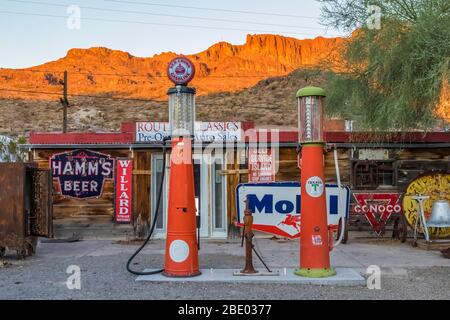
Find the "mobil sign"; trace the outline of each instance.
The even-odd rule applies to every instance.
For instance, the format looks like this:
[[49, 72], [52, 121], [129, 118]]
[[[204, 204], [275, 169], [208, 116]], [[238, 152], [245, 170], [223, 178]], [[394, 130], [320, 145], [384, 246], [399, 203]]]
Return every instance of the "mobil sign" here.
[[[277, 235], [288, 238], [298, 238], [300, 235], [300, 211], [301, 205], [300, 186], [300, 182], [275, 182], [273, 183], [249, 183], [239, 184], [236, 190], [238, 226], [243, 226], [244, 211], [246, 207], [245, 199], [248, 199], [248, 208], [253, 214], [254, 219], [253, 224], [253, 229]], [[330, 184], [326, 184], [326, 202], [327, 208], [328, 224], [333, 228], [337, 227], [341, 216], [348, 217], [350, 198], [350, 188], [341, 186], [340, 193], [337, 185]]]

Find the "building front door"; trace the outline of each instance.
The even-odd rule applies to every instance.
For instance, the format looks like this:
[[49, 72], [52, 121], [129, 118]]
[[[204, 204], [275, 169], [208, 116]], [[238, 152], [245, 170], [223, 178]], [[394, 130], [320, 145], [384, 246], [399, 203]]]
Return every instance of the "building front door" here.
[[[195, 198], [197, 213], [200, 217], [200, 234], [201, 238], [227, 238], [226, 203], [226, 179], [222, 172], [225, 166], [222, 157], [205, 154], [194, 154], [194, 182]], [[170, 170], [166, 164], [166, 170], [158, 218], [154, 233], [154, 238], [166, 238], [166, 233], [168, 202], [168, 184], [170, 174]], [[162, 154], [154, 154], [152, 157], [151, 197], [152, 219], [156, 208], [156, 204], [162, 177], [163, 167], [163, 161]]]

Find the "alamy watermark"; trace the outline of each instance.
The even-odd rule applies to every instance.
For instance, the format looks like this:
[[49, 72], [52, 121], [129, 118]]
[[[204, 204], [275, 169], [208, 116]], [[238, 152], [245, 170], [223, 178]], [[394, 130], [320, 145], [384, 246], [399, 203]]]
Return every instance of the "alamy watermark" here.
[[77, 265], [71, 265], [67, 267], [66, 272], [66, 273], [71, 275], [66, 279], [66, 285], [69, 290], [81, 290], [81, 268]]
[[68, 14], [68, 18], [66, 20], [66, 25], [69, 30], [80, 30], [81, 28], [81, 8], [77, 5], [72, 5], [68, 7], [67, 8], [66, 13]]
[[180, 139], [174, 147], [171, 157], [171, 163], [180, 164], [190, 164], [193, 160], [190, 152], [186, 152], [186, 147], [190, 147], [193, 143], [193, 154], [201, 157], [202, 164], [213, 165], [219, 158], [221, 163], [229, 165], [238, 163], [243, 164], [249, 160], [249, 149], [252, 149], [256, 154], [267, 155], [267, 150], [271, 150], [271, 155], [274, 160], [272, 164], [274, 173], [278, 173], [279, 166], [280, 131], [277, 129], [249, 129], [242, 132], [242, 136], [240, 141], [228, 141], [220, 139], [209, 141], [192, 141], [191, 137]]
[[373, 290], [373, 289], [380, 290], [381, 288], [381, 271], [379, 266], [375, 265], [371, 265], [367, 267], [366, 272], [369, 275], [366, 281], [367, 288]]
[[373, 30], [380, 30], [381, 28], [381, 15], [382, 15], [380, 7], [376, 5], [369, 5], [367, 8], [366, 12], [368, 15], [366, 22], [368, 29]]

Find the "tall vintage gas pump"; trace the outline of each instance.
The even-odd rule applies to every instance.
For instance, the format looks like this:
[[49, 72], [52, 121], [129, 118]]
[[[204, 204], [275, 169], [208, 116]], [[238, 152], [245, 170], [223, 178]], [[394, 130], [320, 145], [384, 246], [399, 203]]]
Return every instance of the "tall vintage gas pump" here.
[[165, 264], [163, 274], [170, 277], [188, 277], [200, 275], [196, 231], [196, 214], [194, 184], [194, 177], [192, 153], [192, 143], [194, 135], [195, 117], [195, 89], [186, 85], [193, 79], [195, 72], [194, 65], [186, 57], [177, 57], [170, 62], [168, 68], [168, 76], [176, 86], [168, 89], [169, 103], [169, 119], [171, 130], [171, 142], [172, 148], [170, 160], [170, 171], [167, 229], [165, 259]]
[[301, 170], [301, 208], [300, 223], [301, 227], [300, 248], [300, 268], [295, 271], [296, 275], [307, 277], [328, 277], [336, 274], [335, 270], [330, 266], [330, 239], [327, 219], [324, 172], [324, 157], [325, 149], [323, 120], [325, 90], [315, 87], [304, 87], [297, 92], [298, 108], [299, 143], [301, 154], [300, 166]]

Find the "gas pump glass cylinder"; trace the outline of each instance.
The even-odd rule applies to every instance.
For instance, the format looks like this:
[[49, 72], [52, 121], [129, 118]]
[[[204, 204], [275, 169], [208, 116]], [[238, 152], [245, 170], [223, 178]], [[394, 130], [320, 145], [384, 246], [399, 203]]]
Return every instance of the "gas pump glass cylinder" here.
[[169, 100], [169, 120], [171, 131], [171, 137], [190, 137], [194, 136], [195, 110], [195, 89], [187, 86], [177, 85], [177, 86], [170, 88], [168, 92]]
[[324, 109], [323, 98], [325, 97], [325, 93], [323, 89], [315, 87], [308, 87], [300, 89], [297, 93], [298, 103], [298, 116], [299, 142], [302, 143], [324, 142], [323, 113]]

